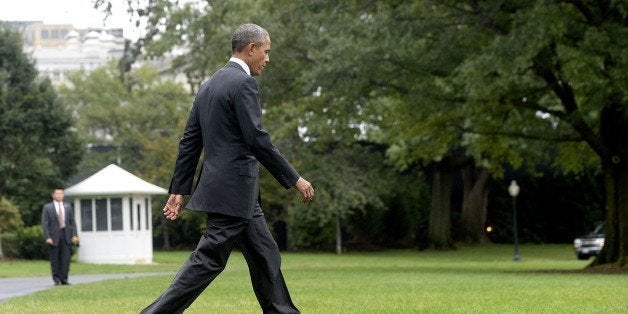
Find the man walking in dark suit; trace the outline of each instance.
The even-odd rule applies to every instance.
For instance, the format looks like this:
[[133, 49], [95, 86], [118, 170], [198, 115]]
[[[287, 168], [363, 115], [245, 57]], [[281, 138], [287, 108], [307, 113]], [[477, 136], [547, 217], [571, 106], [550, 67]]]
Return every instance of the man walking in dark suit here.
[[56, 188], [52, 194], [53, 201], [44, 205], [42, 211], [42, 228], [46, 244], [50, 246], [50, 261], [53, 281], [55, 285], [69, 285], [68, 277], [71, 253], [71, 244], [78, 244], [77, 230], [72, 206], [68, 202], [63, 202], [64, 196], [64, 191], [60, 188]]
[[260, 206], [258, 160], [285, 189], [295, 187], [301, 194], [303, 203], [311, 202], [314, 194], [312, 184], [301, 177], [271, 142], [269, 135], [262, 127], [261, 120], [262, 113], [257, 82], [252, 76], [260, 75], [269, 60], [271, 42], [267, 31], [255, 24], [243, 24], [232, 35], [232, 57], [227, 64], [202, 85], [197, 94], [180, 143], [174, 173], [169, 190], [171, 194], [163, 211], [167, 219], [178, 219], [182, 208], [183, 196], [191, 194], [195, 169], [202, 150], [204, 154], [201, 173], [195, 189], [186, 207], [193, 210], [207, 212], [208, 220], [205, 233], [200, 239], [196, 249], [182, 267], [167, 290], [142, 312], [147, 313], [181, 313], [191, 304], [224, 268], [234, 245], [238, 245], [248, 265], [254, 292], [264, 313], [299, 313], [292, 301], [280, 269], [281, 260], [278, 248], [269, 230]]

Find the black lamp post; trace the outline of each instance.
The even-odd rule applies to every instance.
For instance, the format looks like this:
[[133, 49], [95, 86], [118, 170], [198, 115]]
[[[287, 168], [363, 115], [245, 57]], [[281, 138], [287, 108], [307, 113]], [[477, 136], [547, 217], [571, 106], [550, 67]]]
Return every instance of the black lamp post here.
[[512, 180], [510, 186], [508, 187], [508, 191], [513, 200], [513, 220], [514, 242], [514, 256], [513, 260], [516, 262], [520, 261], [519, 245], [518, 241], [517, 224], [516, 200], [516, 198], [519, 194], [520, 188], [517, 184], [516, 180]]

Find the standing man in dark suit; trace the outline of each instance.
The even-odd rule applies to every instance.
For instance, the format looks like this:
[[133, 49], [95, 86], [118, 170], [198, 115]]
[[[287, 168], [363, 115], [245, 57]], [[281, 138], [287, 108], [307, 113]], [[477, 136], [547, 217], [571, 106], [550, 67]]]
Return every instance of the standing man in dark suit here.
[[68, 202], [63, 202], [64, 196], [64, 192], [62, 188], [56, 188], [52, 194], [53, 201], [44, 205], [42, 211], [42, 228], [46, 244], [50, 246], [50, 261], [53, 281], [55, 285], [69, 285], [68, 277], [71, 253], [71, 244], [78, 243], [76, 224], [72, 207]]
[[[232, 35], [232, 57], [227, 64], [202, 85], [195, 99], [180, 143], [174, 173], [169, 190], [171, 194], [163, 211], [167, 219], [175, 220], [180, 216], [184, 195], [192, 194], [186, 208], [207, 213], [208, 219], [205, 233], [200, 239], [196, 249], [182, 267], [167, 290], [142, 312], [147, 313], [182, 313], [222, 271], [233, 248], [237, 243], [248, 264], [254, 292], [264, 313], [299, 313], [292, 301], [280, 269], [281, 260], [278, 248], [270, 233], [260, 206], [258, 162], [262, 164], [285, 189], [295, 187], [301, 194], [303, 203], [311, 202], [314, 194], [312, 184], [301, 177], [271, 142], [269, 135], [262, 127], [261, 120], [262, 113], [257, 82], [252, 76], [260, 75], [268, 62], [271, 42], [267, 31], [255, 24], [243, 24]], [[200, 176], [193, 194], [192, 188], [195, 169], [203, 148], [204, 157]]]

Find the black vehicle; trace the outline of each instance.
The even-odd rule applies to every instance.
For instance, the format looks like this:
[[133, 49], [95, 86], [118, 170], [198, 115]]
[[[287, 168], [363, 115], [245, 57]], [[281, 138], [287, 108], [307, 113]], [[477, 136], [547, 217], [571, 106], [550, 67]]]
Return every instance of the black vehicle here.
[[594, 231], [587, 235], [578, 237], [574, 241], [574, 248], [578, 259], [585, 260], [592, 256], [597, 256], [603, 248], [605, 239], [604, 228], [604, 224], [599, 224]]

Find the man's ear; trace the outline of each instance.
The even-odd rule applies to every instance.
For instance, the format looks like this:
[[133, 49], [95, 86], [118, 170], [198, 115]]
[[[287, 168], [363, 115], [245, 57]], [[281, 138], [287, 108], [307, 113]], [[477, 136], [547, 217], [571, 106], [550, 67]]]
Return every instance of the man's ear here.
[[251, 57], [254, 53], [255, 43], [251, 43], [246, 46], [246, 48], [248, 53]]

